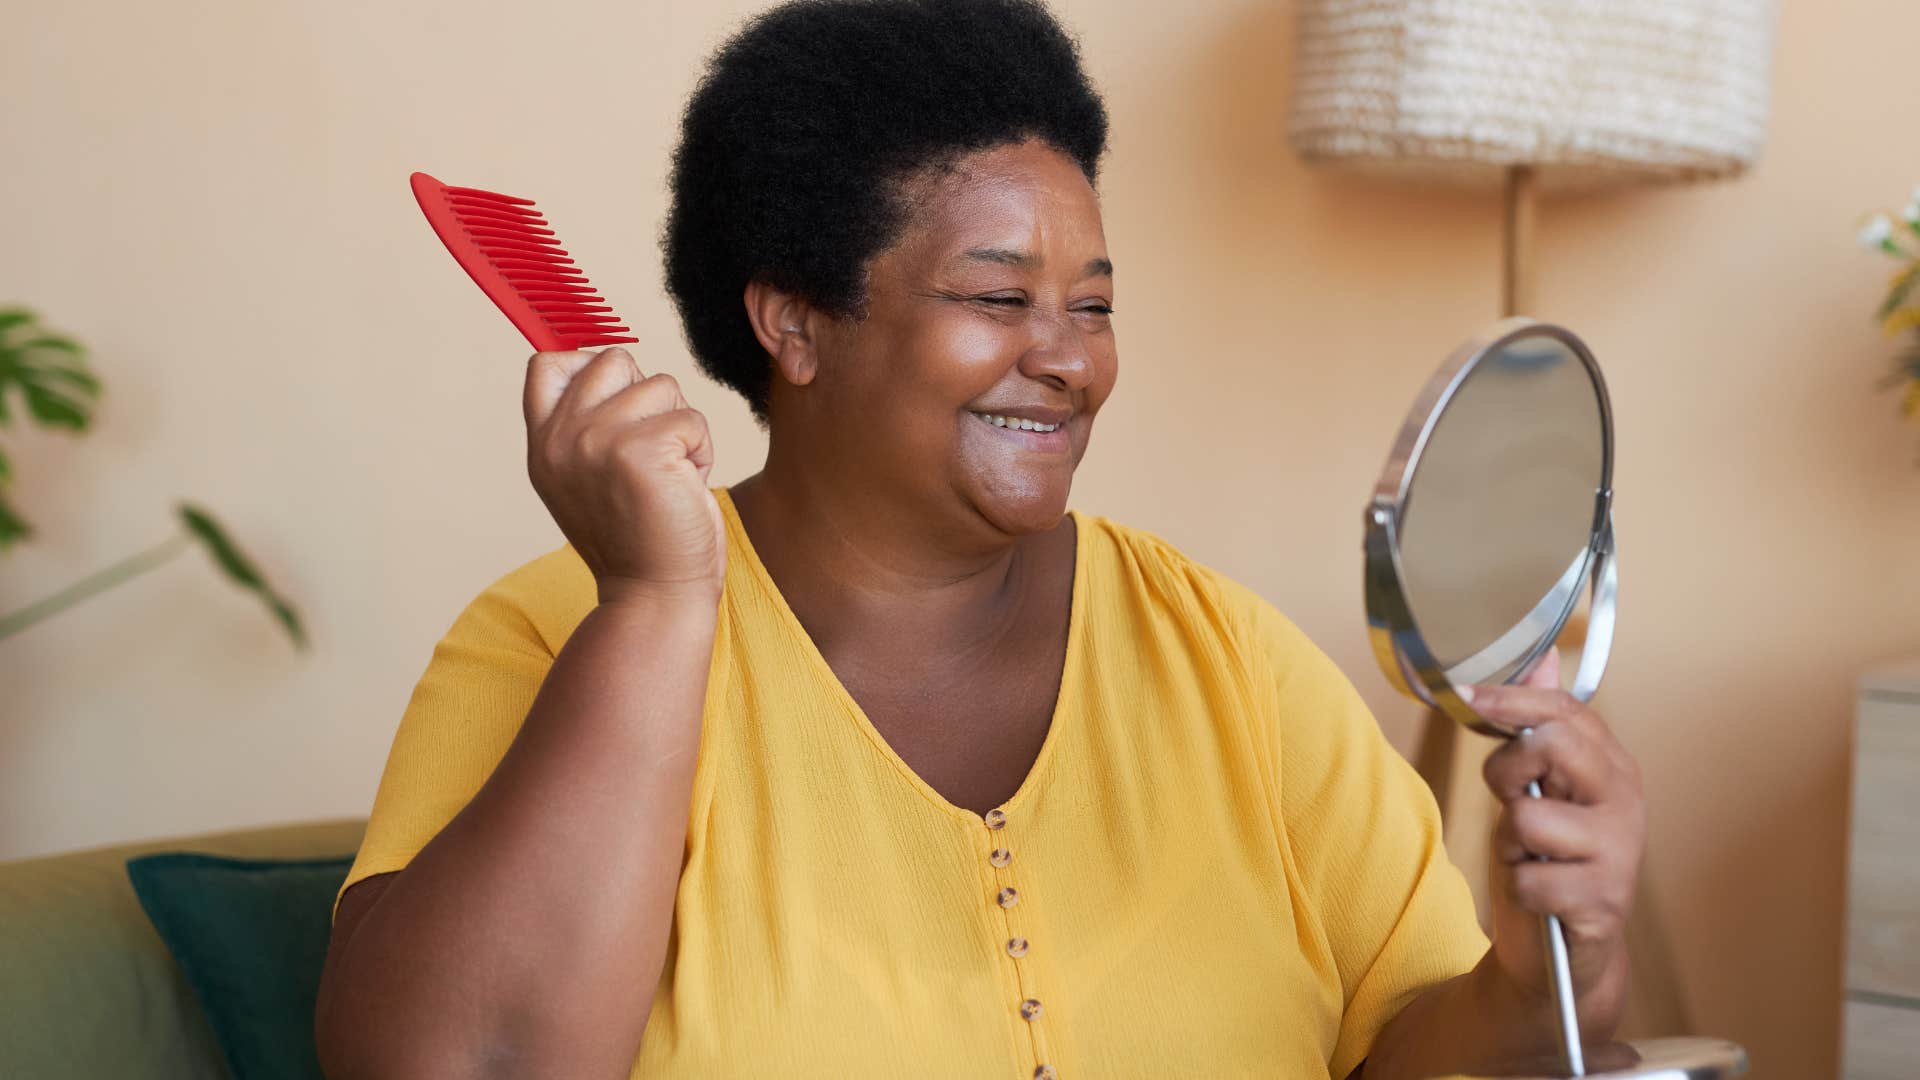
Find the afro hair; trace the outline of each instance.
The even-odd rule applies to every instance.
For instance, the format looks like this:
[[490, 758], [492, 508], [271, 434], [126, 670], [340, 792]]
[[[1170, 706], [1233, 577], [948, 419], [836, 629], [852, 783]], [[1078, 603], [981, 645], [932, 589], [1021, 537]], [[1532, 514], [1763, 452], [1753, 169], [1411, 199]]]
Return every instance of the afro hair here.
[[746, 315], [743, 290], [755, 278], [802, 297], [836, 318], [859, 318], [864, 311], [867, 263], [897, 240], [907, 222], [906, 181], [952, 164], [965, 154], [1034, 138], [1071, 157], [1093, 184], [1106, 146], [1108, 123], [1104, 105], [1081, 65], [1077, 45], [1039, 0], [792, 0], [752, 19], [714, 53], [686, 106], [670, 176], [671, 205], [662, 238], [666, 285], [682, 319], [688, 345], [704, 372], [744, 396], [758, 419], [766, 420], [772, 366]]

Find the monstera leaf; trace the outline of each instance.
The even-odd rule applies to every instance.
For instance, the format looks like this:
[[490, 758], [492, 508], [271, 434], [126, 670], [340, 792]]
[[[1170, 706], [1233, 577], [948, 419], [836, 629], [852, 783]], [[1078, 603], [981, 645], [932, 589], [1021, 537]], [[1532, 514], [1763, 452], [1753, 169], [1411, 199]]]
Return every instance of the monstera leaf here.
[[12, 508], [5, 496], [5, 488], [11, 479], [11, 466], [4, 452], [0, 450], [0, 550], [4, 550], [13, 543], [25, 538], [31, 531], [30, 527]]
[[[45, 330], [32, 310], [0, 307], [0, 427], [11, 426], [15, 398], [24, 405], [27, 415], [42, 425], [79, 432], [86, 430], [92, 419], [93, 405], [100, 395], [100, 381], [85, 368], [86, 350], [72, 339]], [[0, 552], [31, 535], [31, 527], [7, 499], [5, 492], [11, 480], [11, 467], [4, 453], [0, 451]]]
[[0, 425], [10, 424], [12, 416], [9, 398], [16, 395], [23, 400], [29, 415], [44, 425], [84, 432], [91, 422], [93, 404], [100, 394], [100, 381], [85, 368], [86, 349], [73, 339], [43, 330], [35, 313], [23, 308], [0, 309]]

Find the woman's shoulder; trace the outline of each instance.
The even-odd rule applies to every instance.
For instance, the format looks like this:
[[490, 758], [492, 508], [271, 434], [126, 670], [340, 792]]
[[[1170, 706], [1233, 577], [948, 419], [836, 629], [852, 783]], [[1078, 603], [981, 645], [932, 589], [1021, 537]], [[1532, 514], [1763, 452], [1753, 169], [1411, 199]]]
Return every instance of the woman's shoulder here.
[[571, 544], [565, 544], [503, 573], [473, 598], [448, 635], [487, 638], [494, 643], [536, 647], [550, 655], [556, 654], [576, 627], [597, 604], [597, 588], [591, 572]]
[[1301, 630], [1279, 609], [1253, 589], [1221, 571], [1203, 563], [1155, 533], [1091, 514], [1076, 513], [1076, 521], [1087, 534], [1084, 547], [1096, 578], [1116, 579], [1145, 596], [1152, 604], [1183, 622], [1214, 627], [1234, 638], [1237, 644], [1267, 650], [1310, 646]]

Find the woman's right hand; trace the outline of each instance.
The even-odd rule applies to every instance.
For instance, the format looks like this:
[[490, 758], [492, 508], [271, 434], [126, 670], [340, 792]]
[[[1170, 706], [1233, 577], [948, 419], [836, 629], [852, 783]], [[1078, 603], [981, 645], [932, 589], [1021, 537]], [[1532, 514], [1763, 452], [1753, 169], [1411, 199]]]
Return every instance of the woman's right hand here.
[[690, 406], [671, 375], [644, 376], [624, 348], [602, 350], [537, 353], [529, 360], [523, 402], [528, 435], [528, 468], [532, 484], [561, 530], [595, 576], [602, 604], [639, 596], [718, 601], [726, 562], [720, 510], [706, 483], [714, 458], [706, 417]]

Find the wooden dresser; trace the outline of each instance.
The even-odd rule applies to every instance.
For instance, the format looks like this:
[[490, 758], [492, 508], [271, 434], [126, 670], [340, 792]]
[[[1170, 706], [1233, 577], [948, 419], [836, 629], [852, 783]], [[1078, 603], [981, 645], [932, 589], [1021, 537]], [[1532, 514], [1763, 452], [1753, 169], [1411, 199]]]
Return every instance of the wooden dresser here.
[[1861, 678], [1858, 689], [1851, 812], [1842, 1076], [1847, 1080], [1912, 1080], [1920, 1075], [1920, 660], [1871, 672]]

